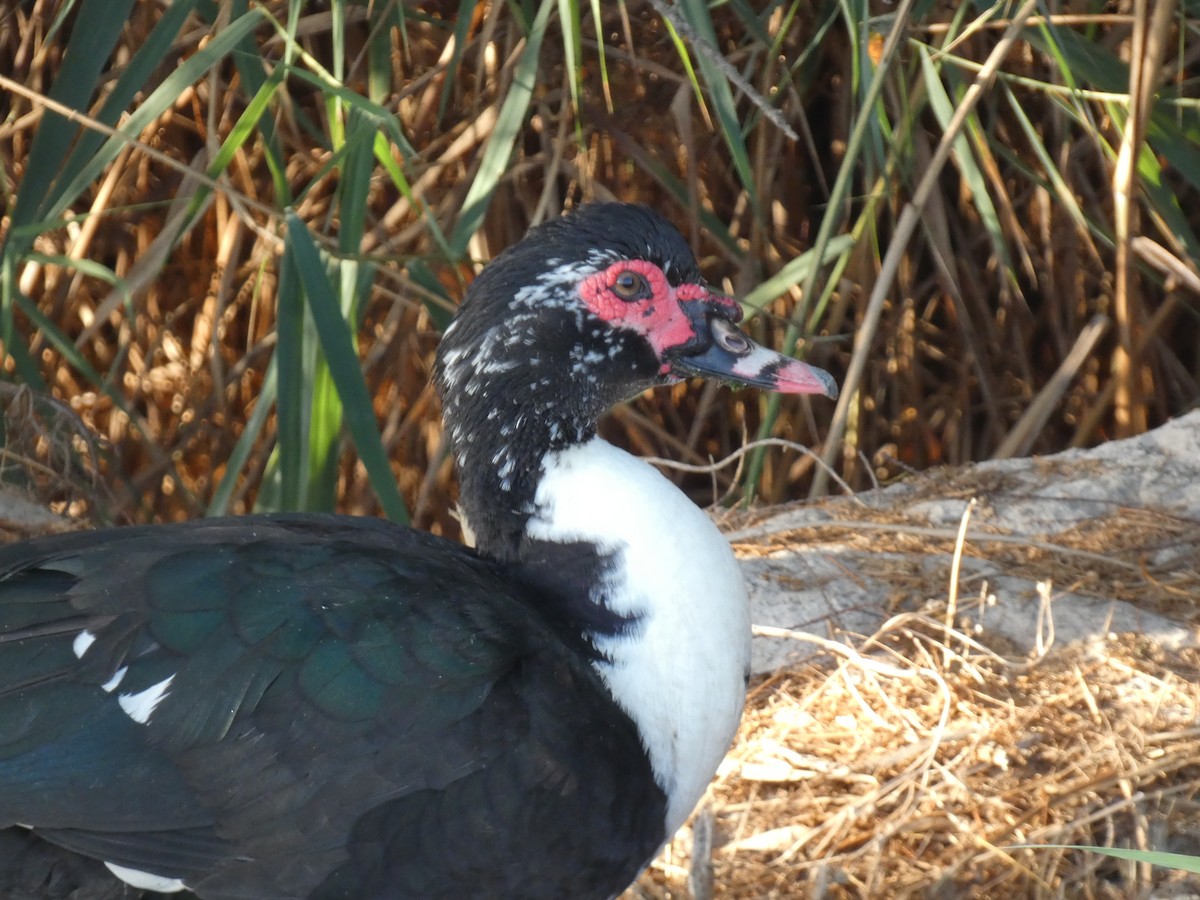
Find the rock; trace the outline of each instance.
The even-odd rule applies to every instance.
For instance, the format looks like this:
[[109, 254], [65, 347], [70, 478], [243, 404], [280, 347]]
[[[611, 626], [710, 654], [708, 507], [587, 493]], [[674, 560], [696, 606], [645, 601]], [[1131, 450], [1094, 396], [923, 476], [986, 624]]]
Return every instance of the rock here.
[[1138, 437], [1040, 458], [1010, 459], [924, 473], [877, 491], [789, 508], [761, 511], [755, 522], [728, 535], [743, 558], [755, 624], [802, 633], [794, 637], [755, 637], [754, 668], [759, 674], [802, 661], [821, 649], [804, 634], [825, 638], [874, 633], [897, 607], [912, 611], [928, 600], [946, 610], [956, 537], [965, 512], [971, 506], [960, 566], [954, 620], [957, 630], [1018, 655], [1039, 655], [1055, 644], [1105, 640], [1111, 634], [1134, 632], [1165, 650], [1196, 644], [1200, 574], [1200, 412], [1194, 412]]

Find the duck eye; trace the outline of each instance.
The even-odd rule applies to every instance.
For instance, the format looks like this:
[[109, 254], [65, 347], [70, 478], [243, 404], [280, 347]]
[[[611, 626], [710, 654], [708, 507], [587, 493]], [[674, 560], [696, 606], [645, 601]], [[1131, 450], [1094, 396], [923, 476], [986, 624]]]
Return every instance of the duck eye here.
[[622, 270], [615, 278], [612, 283], [612, 290], [621, 300], [630, 301], [648, 298], [651, 294], [649, 286], [644, 276], [637, 272], [630, 270]]

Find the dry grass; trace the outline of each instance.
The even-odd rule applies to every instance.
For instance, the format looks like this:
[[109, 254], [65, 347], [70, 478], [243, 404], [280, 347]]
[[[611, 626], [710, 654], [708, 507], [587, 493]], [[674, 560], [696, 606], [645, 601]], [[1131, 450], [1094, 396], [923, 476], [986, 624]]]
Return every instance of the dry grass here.
[[[852, 66], [855, 53], [877, 53], [881, 31], [860, 47], [832, 4], [766, 19], [778, 56], [768, 65], [731, 4], [713, 11], [718, 44], [734, 65], [749, 66], [802, 138], [791, 142], [764, 119], [746, 127], [755, 194], [740, 185], [709, 105], [701, 109], [663, 23], [647, 5], [605, 5], [606, 67], [600, 70], [595, 24], [583, 15], [578, 108], [571, 101], [562, 43], [553, 27], [543, 46], [534, 98], [514, 156], [466, 259], [445, 259], [428, 226], [454, 227], [510, 88], [524, 31], [503, 4], [477, 4], [449, 89], [454, 4], [425, 4], [392, 41], [378, 97], [419, 152], [395, 156], [419, 204], [378, 173], [370, 180], [360, 257], [383, 264], [363, 306], [362, 355], [393, 474], [418, 525], [451, 535], [453, 487], [427, 378], [437, 330], [431, 312], [458, 298], [474, 267], [565, 204], [615, 196], [661, 207], [684, 226], [713, 282], [743, 294], [811, 245], [823, 216], [834, 215], [859, 238], [834, 278], [808, 300], [794, 284], [769, 301], [753, 325], [758, 338], [778, 345], [797, 310], [820, 311], [809, 357], [841, 376], [896, 219], [932, 152], [936, 121], [919, 81], [918, 49], [944, 38], [953, 4], [909, 26], [870, 135], [886, 156], [845, 156], [861, 98]], [[914, 467], [1094, 443], [1125, 430], [1130, 416], [1149, 427], [1186, 408], [1199, 397], [1196, 268], [1146, 196], [1136, 246], [1145, 251], [1121, 310], [1136, 346], [1122, 349], [1114, 323], [1111, 152], [1122, 136], [1106, 94], [1065, 102], [1057, 63], [1034, 45], [1020, 45], [971, 124], [971, 158], [956, 155], [939, 180], [884, 305], [837, 468], [856, 488]], [[280, 209], [263, 139], [240, 145], [199, 218], [179, 233], [177, 217], [247, 103], [239, 69], [226, 62], [186, 89], [70, 208], [74, 221], [42, 230], [17, 275], [20, 288], [113, 390], [107, 393], [22, 314], [15, 319], [50, 390], [100, 437], [118, 504], [103, 513], [119, 520], [180, 519], [202, 514], [225, 476], [237, 481], [229, 509], [251, 510], [269, 462], [272, 422], [241, 468], [227, 472], [226, 463], [262, 389], [264, 368], [274, 351]], [[5, 197], [18, 192], [72, 22], [51, 35], [56, 4], [35, 0], [0, 14], [0, 69], [12, 78], [0, 95], [0, 147]], [[697, 463], [726, 454], [765, 419], [761, 398], [684, 388], [638, 399], [607, 426], [609, 435], [638, 451]], [[308, 83], [290, 82], [270, 119], [299, 217], [332, 242], [337, 230], [339, 176], [325, 133], [332, 127], [327, 99]], [[1065, 36], [1087, 35], [1085, 48], [1129, 59], [1134, 19], [1102, 14], [1053, 19]], [[757, 487], [770, 502], [801, 496], [812, 484], [812, 461], [772, 449]], [[1193, 19], [1171, 20], [1160, 82], [1185, 94], [1194, 76]], [[954, 42], [943, 71], [949, 88], [960, 86], [994, 46], [1003, 24], [992, 21]], [[163, 13], [159, 5], [138, 3], [123, 31], [112, 70], [99, 83], [93, 112]], [[367, 11], [352, 5], [346, 14], [347, 86], [367, 90], [366, 48], [375, 35]], [[785, 400], [775, 433], [819, 448], [828, 409]], [[339, 508], [366, 513], [378, 511], [365, 471], [348, 455], [337, 472]], [[299, 47], [328, 69], [332, 36], [330, 15], [316, 12], [299, 20]], [[1161, 174], [1184, 223], [1200, 232], [1196, 186], [1168, 163]], [[212, 30], [194, 20], [178, 36], [164, 71], [202, 51]], [[252, 36], [265, 61], [280, 57], [279, 35], [260, 27]], [[848, 196], [832, 200], [829, 194], [841, 165], [853, 166]], [[100, 262], [128, 293], [68, 262]], [[1182, 104], [1171, 112], [1182, 135], [1197, 112]], [[1097, 315], [1111, 324], [1097, 339], [1087, 329]], [[263, 6], [284, 21], [287, 5], [276, 0]], [[413, 274], [420, 262], [442, 291]], [[992, 192], [985, 208], [971, 176]], [[707, 479], [680, 478], [701, 491]], [[791, 75], [779, 65], [803, 60]]]
[[[899, 614], [875, 635], [854, 641], [861, 658], [821, 657], [802, 670], [775, 674], [753, 687], [740, 736], [710, 794], [717, 835], [713, 859], [717, 898], [853, 897], [1112, 898], [1188, 896], [1200, 889], [1200, 877], [1050, 845], [1118, 846], [1200, 855], [1200, 651], [1167, 654], [1135, 635], [1116, 636], [1102, 645], [1053, 650], [1040, 659], [1009, 658], [991, 651], [975, 637], [942, 628], [943, 608], [933, 605], [918, 614]], [[649, 898], [684, 897], [689, 849], [686, 831], [629, 895]]]
[[[1073, 497], [1081, 481], [1109, 484], [1137, 450], [1117, 461], [1045, 460], [1010, 471], [970, 468], [911, 480], [906, 489], [872, 495], [869, 503], [825, 502], [798, 528], [785, 511], [765, 509], [726, 518], [743, 556], [797, 554], [796, 572], [821, 553], [855, 565], [844, 577], [887, 586], [887, 620], [872, 636], [849, 634], [830, 621], [806, 625], [841, 642], [798, 668], [773, 674], [752, 686], [742, 730], [710, 793], [715, 897], [1160, 898], [1197, 896], [1200, 875], [1124, 862], [1060, 845], [1153, 849], [1200, 857], [1200, 649], [1193, 639], [1200, 634], [1200, 528], [1189, 518], [1154, 509], [1156, 498], [1136, 509], [1110, 502], [1056, 505], [1055, 496]], [[1097, 597], [1093, 615], [1103, 617], [1114, 600], [1164, 617], [1194, 635], [1189, 648], [1166, 647], [1153, 633], [1120, 633], [1071, 645], [1055, 644], [1059, 596]], [[929, 527], [925, 505], [985, 498], [1001, 514], [1042, 504], [1041, 516], [1057, 513], [1058, 529], [1040, 536], [1013, 534], [976, 510], [969, 540], [959, 546], [954, 529]], [[685, 830], [629, 897], [689, 898], [692, 838]], [[1028, 632], [1017, 645], [995, 630], [1000, 605], [1028, 610]], [[1020, 588], [996, 586], [1010, 576], [1021, 585], [1040, 583], [1040, 602], [1018, 602]], [[1162, 504], [1189, 502], [1164, 490]], [[1089, 630], [1103, 634], [1102, 617]]]
[[0, 423], [5, 441], [0, 450], [0, 534], [7, 535], [10, 540], [35, 534], [49, 533], [82, 526], [81, 511], [101, 507], [107, 502], [107, 491], [99, 476], [94, 436], [69, 408], [49, 398], [37, 395], [27, 387], [0, 382]]

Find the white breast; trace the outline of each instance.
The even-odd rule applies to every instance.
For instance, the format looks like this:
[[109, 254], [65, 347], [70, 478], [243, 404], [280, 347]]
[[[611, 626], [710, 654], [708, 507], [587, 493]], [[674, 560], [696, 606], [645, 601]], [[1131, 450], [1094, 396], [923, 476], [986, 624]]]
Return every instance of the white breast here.
[[555, 541], [591, 541], [614, 556], [618, 564], [606, 582], [603, 599], [614, 612], [640, 616], [640, 626], [628, 634], [600, 639], [599, 647], [609, 659], [597, 667], [617, 701], [638, 725], [658, 783], [667, 797], [666, 830], [671, 835], [690, 814], [726, 753], [741, 718], [750, 653], [750, 628], [746, 594], [740, 571], [728, 543], [708, 517], [650, 465], [598, 439], [548, 456], [536, 496], [537, 512], [526, 528], [531, 537]]

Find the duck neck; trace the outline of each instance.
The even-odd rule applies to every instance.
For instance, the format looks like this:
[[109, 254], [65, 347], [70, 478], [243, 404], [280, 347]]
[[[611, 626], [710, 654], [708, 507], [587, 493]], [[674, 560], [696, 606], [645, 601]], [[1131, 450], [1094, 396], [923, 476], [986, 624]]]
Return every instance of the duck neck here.
[[[581, 403], [577, 384], [567, 402], [547, 389], [523, 396], [476, 377], [464, 391], [446, 394], [445, 416], [460, 468], [460, 504], [480, 552], [510, 564], [513, 578], [531, 585], [530, 598], [590, 660], [615, 700], [636, 724], [655, 777], [667, 800], [665, 827], [672, 834], [694, 807], [730, 743], [740, 717], [749, 662], [749, 617], [741, 574], [727, 542], [705, 514], [654, 468], [596, 437], [592, 405]], [[583, 408], [590, 414], [565, 418], [562, 410]]]
[[596, 429], [592, 423], [551, 417], [552, 408], [512, 403], [499, 397], [486, 415], [474, 418], [472, 425], [458, 428], [448, 419], [459, 475], [459, 507], [478, 552], [504, 562], [521, 561], [523, 539], [528, 521], [535, 511], [538, 488], [550, 455], [591, 440]]
[[594, 437], [598, 418], [612, 405], [654, 384], [640, 374], [657, 368], [646, 344], [630, 335], [605, 330], [598, 321], [581, 325], [575, 313], [566, 306], [510, 315], [501, 325], [487, 327], [471, 318], [459, 318], [447, 331], [439, 352], [437, 379], [443, 403], [443, 417], [459, 469], [459, 503], [480, 552], [504, 562], [519, 561], [522, 539], [549, 456], [571, 447], [584, 445]]

